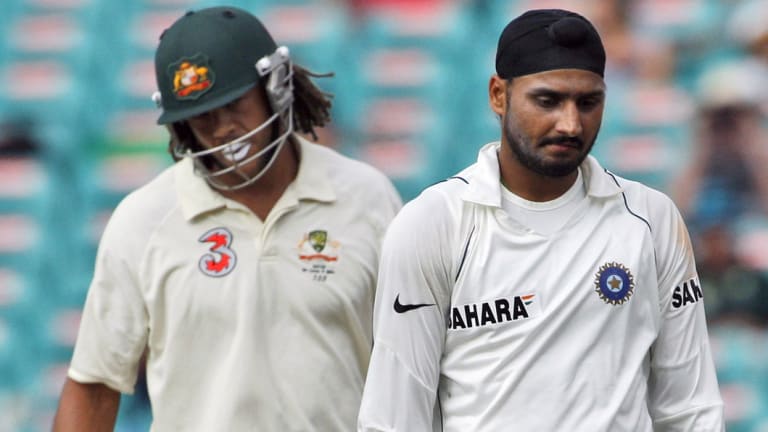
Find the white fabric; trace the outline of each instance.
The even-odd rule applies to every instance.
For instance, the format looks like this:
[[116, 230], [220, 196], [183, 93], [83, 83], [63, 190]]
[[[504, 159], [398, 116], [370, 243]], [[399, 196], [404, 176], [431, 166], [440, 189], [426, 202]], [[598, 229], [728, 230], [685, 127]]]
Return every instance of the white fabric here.
[[[477, 162], [449, 180], [431, 187], [405, 206], [390, 226], [384, 241], [374, 312], [374, 346], [358, 422], [358, 431], [567, 431], [572, 432], [723, 431], [722, 405], [710, 351], [695, 263], [686, 229], [673, 203], [661, 193], [604, 171], [591, 156], [581, 166], [589, 196], [577, 206], [563, 228], [549, 237], [528, 230], [510, 219], [502, 208], [496, 142], [482, 148]], [[418, 308], [397, 313], [395, 303]], [[626, 297], [611, 298], [610, 286]]]
[[509, 217], [530, 230], [546, 235], [550, 235], [560, 230], [570, 217], [580, 203], [587, 195], [581, 169], [577, 169], [579, 175], [573, 185], [562, 195], [550, 201], [542, 202], [535, 202], [527, 200], [502, 187], [502, 207]]
[[[121, 392], [133, 392], [139, 358], [148, 345], [147, 382], [153, 410], [153, 431], [347, 431], [354, 428], [372, 341], [372, 304], [381, 242], [386, 226], [402, 204], [387, 177], [372, 168], [300, 139], [301, 160], [298, 175], [263, 223], [244, 207], [215, 193], [195, 174], [190, 160], [183, 160], [128, 197], [116, 208], [102, 239], [69, 374], [75, 381], [104, 383]], [[326, 231], [325, 247], [321, 241], [310, 242], [309, 232]], [[218, 275], [207, 267], [210, 260], [221, 265]]]

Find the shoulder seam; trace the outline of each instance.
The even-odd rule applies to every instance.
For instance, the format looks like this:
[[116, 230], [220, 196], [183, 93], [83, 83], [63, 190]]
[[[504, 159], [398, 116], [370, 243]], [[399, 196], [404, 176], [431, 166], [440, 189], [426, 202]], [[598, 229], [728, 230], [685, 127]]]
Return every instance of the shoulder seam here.
[[434, 183], [430, 186], [435, 185], [441, 183], [446, 182], [449, 180], [456, 179], [454, 180], [459, 180], [468, 185], [469, 183], [465, 178], [458, 176], [452, 176]]
[[[653, 232], [652, 228], [648, 220], [644, 218], [638, 214], [633, 211], [629, 206], [627, 198], [626, 193], [622, 190], [621, 194], [624, 202], [624, 206], [630, 214], [641, 220], [648, 228], [650, 232]], [[604, 172], [611, 177], [618, 187], [622, 187], [621, 186], [615, 175], [606, 169]]]
[[454, 282], [457, 282], [463, 268], [464, 263], [466, 259], [470, 244], [474, 234], [476, 226], [473, 225], [471, 230], [467, 238], [460, 263], [457, 271], [455, 277]]

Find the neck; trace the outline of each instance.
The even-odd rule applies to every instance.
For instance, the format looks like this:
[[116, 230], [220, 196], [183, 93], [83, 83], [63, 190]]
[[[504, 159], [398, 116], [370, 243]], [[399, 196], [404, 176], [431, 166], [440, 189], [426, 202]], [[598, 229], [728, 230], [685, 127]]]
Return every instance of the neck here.
[[219, 191], [223, 196], [246, 206], [263, 221], [274, 207], [289, 185], [296, 177], [298, 173], [299, 159], [298, 144], [290, 137], [289, 140], [277, 155], [273, 164], [263, 177], [248, 186], [241, 189], [229, 191]]

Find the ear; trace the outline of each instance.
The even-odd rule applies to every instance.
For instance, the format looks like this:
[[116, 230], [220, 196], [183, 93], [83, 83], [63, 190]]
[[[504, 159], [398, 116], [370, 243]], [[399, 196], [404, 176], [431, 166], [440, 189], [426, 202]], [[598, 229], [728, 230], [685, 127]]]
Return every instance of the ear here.
[[492, 110], [499, 116], [503, 116], [506, 111], [507, 105], [507, 82], [495, 74], [490, 78], [489, 85], [489, 104]]

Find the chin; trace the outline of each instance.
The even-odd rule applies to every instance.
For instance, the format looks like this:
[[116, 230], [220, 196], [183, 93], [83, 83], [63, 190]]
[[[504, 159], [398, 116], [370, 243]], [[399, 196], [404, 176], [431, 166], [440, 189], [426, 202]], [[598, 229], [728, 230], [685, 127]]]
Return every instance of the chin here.
[[565, 177], [575, 172], [584, 160], [584, 157], [578, 160], [574, 160], [555, 162], [543, 162], [534, 167], [528, 167], [541, 174], [550, 177]]

